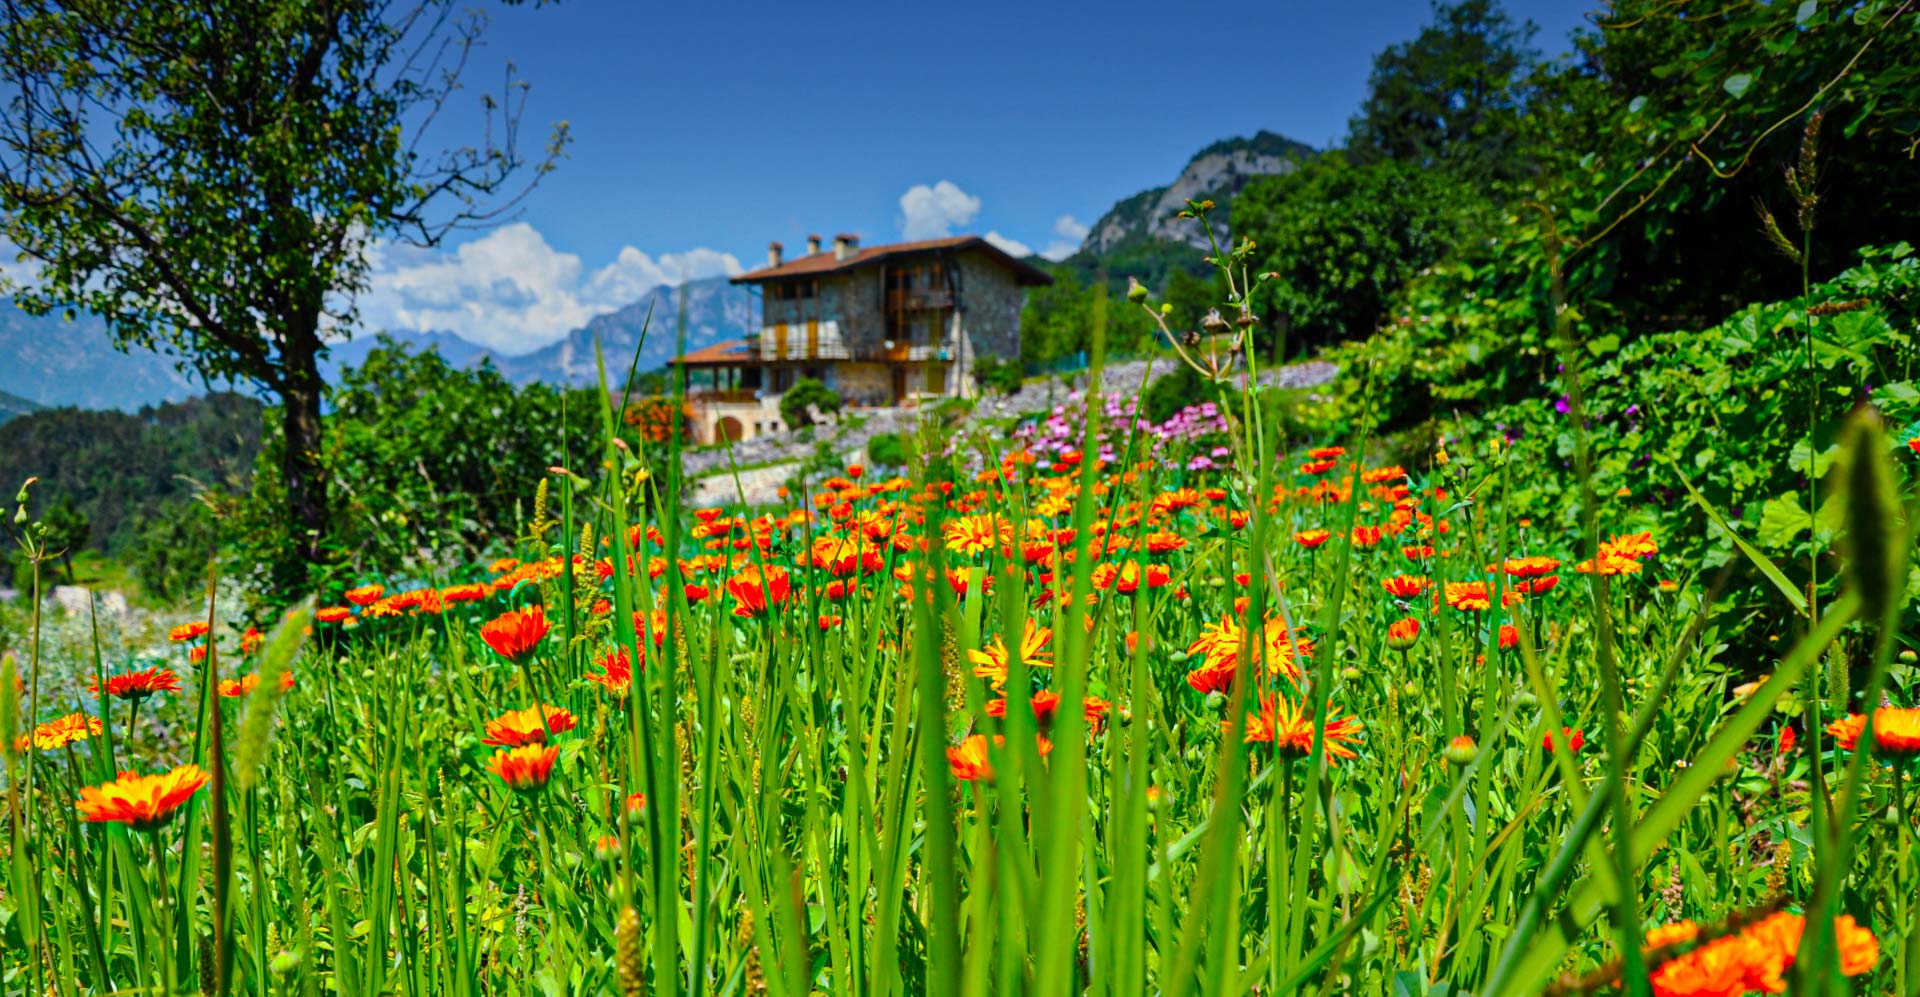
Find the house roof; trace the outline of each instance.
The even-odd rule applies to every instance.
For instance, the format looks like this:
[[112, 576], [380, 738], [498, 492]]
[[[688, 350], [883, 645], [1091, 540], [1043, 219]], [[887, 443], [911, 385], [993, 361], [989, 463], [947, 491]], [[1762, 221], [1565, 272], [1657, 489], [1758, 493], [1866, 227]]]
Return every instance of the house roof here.
[[842, 272], [877, 264], [898, 255], [937, 251], [980, 250], [1012, 271], [1017, 282], [1023, 286], [1045, 286], [1053, 283], [1053, 277], [1044, 270], [1011, 255], [980, 236], [963, 235], [944, 238], [906, 242], [860, 248], [846, 260], [839, 260], [831, 249], [790, 260], [777, 267], [767, 267], [741, 274], [730, 279], [732, 283], [741, 284]]
[[730, 366], [752, 362], [756, 357], [750, 340], [738, 339], [713, 344], [678, 357], [672, 363], [683, 366]]

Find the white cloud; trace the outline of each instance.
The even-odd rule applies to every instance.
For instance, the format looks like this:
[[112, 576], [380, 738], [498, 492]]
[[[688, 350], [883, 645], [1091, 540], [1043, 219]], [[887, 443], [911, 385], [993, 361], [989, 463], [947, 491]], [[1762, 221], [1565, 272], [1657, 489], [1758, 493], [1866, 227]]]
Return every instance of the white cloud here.
[[989, 231], [983, 236], [984, 240], [1012, 256], [1022, 258], [1032, 255], [1032, 249], [1027, 245], [1018, 241], [1002, 235], [996, 231]]
[[954, 226], [965, 226], [978, 215], [982, 203], [980, 198], [969, 195], [951, 181], [942, 180], [930, 187], [923, 184], [910, 187], [899, 199], [901, 212], [900, 225], [904, 238], [911, 240], [951, 236]]
[[1040, 252], [1041, 257], [1057, 262], [1073, 255], [1084, 241], [1090, 231], [1090, 227], [1070, 214], [1062, 214], [1055, 221], [1052, 227], [1052, 232], [1057, 238], [1050, 241]]
[[596, 315], [615, 310], [659, 285], [742, 271], [733, 255], [704, 248], [654, 257], [628, 245], [611, 262], [588, 275], [579, 256], [554, 249], [534, 227], [522, 221], [496, 229], [449, 252], [426, 251], [402, 245], [378, 244], [370, 249], [371, 278], [360, 300], [362, 322], [372, 330], [448, 331], [507, 354], [527, 352], [560, 339]]

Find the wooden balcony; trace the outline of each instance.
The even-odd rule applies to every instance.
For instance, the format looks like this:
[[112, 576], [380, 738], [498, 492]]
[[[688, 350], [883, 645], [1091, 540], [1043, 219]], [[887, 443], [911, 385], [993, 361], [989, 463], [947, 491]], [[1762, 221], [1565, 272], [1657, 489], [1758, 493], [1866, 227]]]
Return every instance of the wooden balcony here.
[[889, 311], [899, 312], [949, 309], [953, 307], [953, 294], [947, 289], [912, 289], [910, 290], [891, 290], [887, 292], [886, 306]]

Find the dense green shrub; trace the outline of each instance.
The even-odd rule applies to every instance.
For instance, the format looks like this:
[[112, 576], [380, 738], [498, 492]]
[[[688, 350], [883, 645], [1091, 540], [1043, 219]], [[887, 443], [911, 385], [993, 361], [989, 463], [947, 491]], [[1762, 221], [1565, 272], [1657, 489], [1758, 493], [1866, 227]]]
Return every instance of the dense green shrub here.
[[983, 355], [976, 360], [973, 372], [974, 379], [982, 391], [1003, 394], [1010, 394], [1019, 390], [1023, 383], [1022, 366], [1018, 361], [1009, 361], [994, 355]]
[[1164, 422], [1185, 407], [1213, 400], [1217, 397], [1215, 390], [1195, 371], [1183, 362], [1177, 360], [1164, 367], [1168, 373], [1153, 380], [1146, 389], [1144, 400], [1145, 417], [1155, 423]]
[[811, 426], [813, 421], [807, 410], [809, 405], [815, 406], [824, 414], [838, 411], [842, 405], [841, 396], [819, 380], [803, 377], [798, 379], [781, 396], [779, 409], [788, 428]]
[[897, 468], [910, 466], [913, 459], [913, 448], [910, 440], [902, 434], [884, 433], [875, 436], [869, 440], [866, 446], [867, 456], [872, 463], [879, 466]]

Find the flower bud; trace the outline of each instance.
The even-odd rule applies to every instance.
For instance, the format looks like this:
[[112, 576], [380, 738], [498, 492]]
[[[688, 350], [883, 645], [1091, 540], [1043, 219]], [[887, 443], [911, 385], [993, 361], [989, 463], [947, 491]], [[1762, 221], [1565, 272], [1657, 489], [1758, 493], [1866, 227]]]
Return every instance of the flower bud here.
[[1148, 296], [1148, 289], [1139, 282], [1137, 278], [1129, 277], [1129, 283], [1126, 295], [1129, 301], [1135, 303], [1144, 302]]
[[1211, 711], [1216, 711], [1221, 709], [1225, 706], [1226, 698], [1222, 693], [1216, 690], [1208, 693], [1205, 699], [1205, 708]]
[[1443, 753], [1445, 760], [1452, 765], [1462, 767], [1470, 764], [1477, 758], [1478, 748], [1473, 738], [1464, 734], [1456, 736], [1450, 740]]

